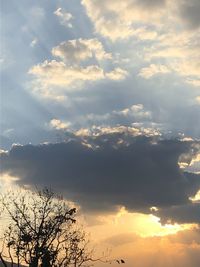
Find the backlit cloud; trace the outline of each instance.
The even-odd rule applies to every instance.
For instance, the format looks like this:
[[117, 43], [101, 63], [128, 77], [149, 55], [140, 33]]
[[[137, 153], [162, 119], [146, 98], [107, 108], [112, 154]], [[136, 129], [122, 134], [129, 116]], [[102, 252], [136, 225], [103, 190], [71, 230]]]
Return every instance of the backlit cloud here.
[[169, 69], [164, 65], [158, 65], [152, 64], [149, 66], [141, 69], [139, 74], [138, 75], [146, 79], [148, 79], [156, 75], [161, 74], [165, 74], [170, 73], [170, 69]]
[[[134, 123], [135, 128], [137, 123], [151, 122], [152, 116], [151, 112], [146, 109], [142, 104], [136, 104], [138, 105], [133, 105], [129, 107], [127, 107], [121, 110], [113, 110], [113, 111], [109, 113], [99, 114], [99, 115], [91, 113], [86, 115], [83, 117], [79, 117], [78, 120], [81, 121], [83, 120], [93, 126], [95, 125], [99, 125], [101, 129], [103, 124], [105, 129], [106, 124], [108, 126], [111, 124], [118, 126], [119, 127], [115, 127], [120, 129], [119, 125], [123, 123], [129, 125], [132, 123]], [[122, 124], [121, 126], [123, 128], [124, 128]], [[141, 124], [140, 127], [141, 129]]]
[[[65, 91], [74, 90], [74, 89], [83, 87], [85, 82], [92, 82], [102, 80], [108, 80], [119, 81], [125, 79], [128, 75], [128, 71], [119, 67], [114, 67], [109, 70], [105, 70], [103, 65], [102, 65], [97, 62], [108, 59], [112, 59], [112, 54], [106, 52], [102, 44], [97, 38], [89, 39], [84, 39], [81, 38], [62, 42], [59, 45], [52, 48], [52, 56], [61, 58], [61, 61], [53, 60], [50, 61], [46, 60], [42, 63], [32, 66], [28, 72], [35, 77], [31, 86], [34, 92], [35, 93], [47, 98], [57, 100], [61, 100], [65, 98]], [[83, 62], [88, 60], [87, 65]]]
[[52, 119], [49, 124], [50, 126], [51, 127], [56, 129], [57, 130], [67, 130], [69, 128], [70, 124], [70, 123], [59, 121], [61, 120], [56, 119]]
[[[42, 63], [34, 66], [29, 70], [29, 74], [35, 75], [35, 79], [33, 85], [33, 90], [35, 93], [47, 98], [57, 99], [57, 97], [62, 96], [63, 92], [83, 87], [81, 86], [86, 82], [92, 82], [105, 79], [116, 80], [122, 80], [126, 78], [127, 72], [119, 68], [107, 73], [105, 73], [103, 69], [97, 65], [90, 65], [86, 67], [76, 66], [67, 66], [64, 62], [54, 60], [50, 61], [45, 61]], [[60, 91], [55, 89], [55, 87], [59, 89], [60, 87]]]
[[99, 1], [83, 0], [82, 3], [85, 7], [88, 15], [94, 24], [96, 31], [104, 36], [109, 38], [114, 41], [117, 39], [127, 38], [134, 35], [134, 23], [144, 22], [148, 21], [152, 23], [158, 21], [161, 17], [164, 11], [165, 10], [161, 8], [165, 5], [165, 1], [150, 1], [152, 2], [144, 1], [129, 0], [123, 1], [108, 1], [110, 2], [104, 0], [100, 2]]
[[[182, 222], [198, 222], [198, 218], [192, 207], [193, 203], [189, 198], [197, 193], [200, 187], [199, 175], [189, 173], [181, 171], [178, 165], [178, 161], [181, 154], [186, 153], [193, 153], [191, 147], [195, 142], [187, 142], [179, 141], [154, 139], [154, 137], [136, 136], [132, 136], [125, 132], [119, 133], [105, 133], [98, 136], [89, 136], [82, 139], [71, 136], [69, 142], [52, 144], [46, 144], [35, 146], [30, 145], [24, 146], [15, 146], [7, 153], [1, 155], [2, 167], [3, 173], [8, 173], [12, 176], [16, 176], [20, 178], [19, 184], [27, 184], [31, 185], [35, 184], [46, 185], [52, 186], [62, 191], [69, 198], [74, 201], [78, 201], [84, 208], [95, 211], [111, 210], [118, 206], [124, 206], [131, 211], [138, 211], [144, 213], [150, 213], [151, 206], [158, 207], [158, 214], [164, 221], [166, 216], [175, 221]], [[196, 208], [199, 209], [199, 203]], [[174, 207], [178, 209], [174, 211]]]
[[40, 64], [36, 65], [30, 69], [29, 73], [35, 75], [38, 79], [38, 80], [44, 87], [51, 86], [57, 86], [59, 87], [68, 86], [72, 84], [77, 81], [90, 81], [102, 79], [104, 78], [104, 74], [102, 69], [96, 65], [92, 65], [85, 68], [80, 67], [78, 66], [74, 67], [70, 67], [66, 66], [64, 62], [56, 61], [54, 60], [50, 62], [46, 61]]
[[[114, 41], [125, 39], [129, 40], [135, 38], [139, 41], [144, 48], [142, 52], [144, 60], [151, 61], [150, 67], [143, 67], [140, 71], [140, 76], [148, 79], [156, 74], [175, 72], [176, 74], [184, 77], [186, 83], [188, 79], [196, 81], [200, 74], [199, 67], [199, 28], [199, 1], [195, 0], [188, 2], [184, 0], [178, 1], [139, 1], [135, 0], [117, 1], [100, 1], [82, 0], [82, 4], [85, 6], [87, 14], [93, 23], [96, 31], [105, 37]], [[197, 82], [192, 82], [189, 84], [196, 86]], [[188, 32], [188, 27], [193, 30]], [[143, 43], [148, 40], [151, 43]], [[174, 26], [179, 24], [179, 28]]]
[[78, 203], [81, 209], [79, 214], [95, 241], [94, 247], [101, 245], [103, 251], [109, 246], [113, 250], [112, 258], [125, 259], [127, 267], [199, 267], [200, 257], [200, 233], [198, 225], [200, 218], [200, 103], [200, 0], [122, 0], [32, 1], [21, 1], [4, 1], [0, 10], [3, 29], [1, 36], [2, 49], [0, 53], [1, 73], [1, 88], [0, 153], [1, 191], [8, 187], [24, 187], [31, 189], [37, 187], [48, 186], [68, 199]]
[[101, 42], [97, 39], [96, 38], [92, 39], [83, 39], [79, 39], [71, 40], [64, 42], [61, 43], [57, 46], [52, 49], [52, 54], [55, 56], [59, 57], [68, 63], [68, 62], [74, 64], [94, 57], [98, 60], [109, 59], [112, 57], [110, 53], [106, 53]]

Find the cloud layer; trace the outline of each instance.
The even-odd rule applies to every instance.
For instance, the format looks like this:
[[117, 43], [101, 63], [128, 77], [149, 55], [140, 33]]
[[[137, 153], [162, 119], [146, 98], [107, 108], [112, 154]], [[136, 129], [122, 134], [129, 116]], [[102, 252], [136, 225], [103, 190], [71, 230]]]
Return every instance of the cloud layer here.
[[[192, 203], [189, 197], [195, 195], [200, 187], [200, 180], [199, 175], [192, 174], [184, 172], [180, 169], [178, 163], [180, 155], [184, 153], [188, 155], [187, 160], [194, 149], [194, 142], [187, 142], [175, 140], [161, 140], [143, 136], [134, 137], [123, 133], [111, 133], [70, 141], [66, 143], [46, 144], [35, 146], [30, 145], [22, 146], [15, 145], [8, 153], [1, 154], [2, 171], [12, 176], [19, 177], [21, 184], [51, 186], [62, 191], [70, 198], [74, 201], [78, 201], [84, 208], [95, 211], [104, 210], [111, 210], [115, 207], [120, 206], [125, 206], [128, 210], [150, 213], [150, 208], [154, 206], [158, 207], [160, 214], [165, 213], [170, 216], [176, 221], [180, 220], [178, 213], [174, 210], [173, 206], [177, 206], [181, 213], [182, 206], [188, 208]], [[187, 220], [187, 210], [183, 218], [183, 222]], [[195, 222], [195, 217], [190, 216], [191, 220]]]

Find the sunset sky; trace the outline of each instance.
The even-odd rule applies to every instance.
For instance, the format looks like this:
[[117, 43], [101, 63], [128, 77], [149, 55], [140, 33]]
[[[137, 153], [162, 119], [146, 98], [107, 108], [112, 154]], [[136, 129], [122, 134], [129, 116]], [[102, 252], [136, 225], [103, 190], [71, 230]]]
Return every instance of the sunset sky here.
[[1, 175], [0, 180], [0, 190], [18, 186], [22, 188], [51, 187], [79, 207], [79, 215], [97, 249], [102, 250], [111, 249], [110, 258], [118, 257], [125, 259], [127, 267], [200, 267], [200, 14], [200, 0], [34, 0], [7, 1], [1, 0], [1, 37], [0, 60], [1, 67], [0, 150]]

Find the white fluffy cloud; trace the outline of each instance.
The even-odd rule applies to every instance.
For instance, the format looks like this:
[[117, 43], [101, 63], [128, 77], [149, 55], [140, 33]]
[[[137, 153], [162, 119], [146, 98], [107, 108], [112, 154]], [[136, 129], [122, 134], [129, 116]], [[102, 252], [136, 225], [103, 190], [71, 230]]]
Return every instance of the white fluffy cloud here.
[[195, 173], [200, 173], [200, 153], [199, 153], [193, 158], [192, 159], [190, 163], [185, 169], [187, 171]]
[[126, 116], [135, 116], [138, 120], [142, 118], [142, 119], [146, 119], [151, 118], [151, 112], [146, 110], [142, 104], [136, 104], [138, 105], [133, 105], [129, 108], [124, 109], [119, 111], [114, 111], [114, 115], [115, 114]]
[[[200, 66], [199, 64], [200, 60], [200, 51], [199, 44], [200, 40], [198, 36], [198, 30], [197, 32], [177, 33], [176, 35], [173, 33], [165, 33], [159, 36], [158, 40], [155, 44], [147, 48], [144, 53], [144, 57], [145, 61], [150, 62], [164, 62], [166, 71], [168, 69], [181, 76], [184, 78], [185, 82], [190, 84], [194, 86], [199, 86]], [[163, 72], [165, 70], [162, 68]], [[147, 72], [147, 69], [144, 70]]]
[[[52, 48], [51, 52], [53, 56], [59, 58], [59, 60], [47, 60], [31, 67], [29, 71], [34, 77], [32, 84], [32, 88], [35, 93], [47, 98], [55, 99], [60, 101], [66, 99], [66, 96], [64, 92], [77, 88], [81, 88], [85, 82], [92, 82], [102, 80], [108, 80], [119, 81], [124, 79], [128, 76], [128, 71], [114, 64], [112, 54], [105, 51], [103, 43], [99, 39], [95, 38], [87, 39], [79, 38], [61, 42], [60, 44]], [[61, 8], [58, 8], [55, 12], [56, 15], [68, 22], [73, 17], [67, 13], [63, 15]], [[103, 60], [110, 60], [109, 65]]]
[[[197, 60], [193, 61], [190, 61], [188, 57], [186, 60], [181, 61], [181, 65], [179, 61], [177, 64], [174, 64], [174, 70], [178, 72], [181, 75], [187, 77], [194, 77], [199, 78], [200, 74], [200, 65], [198, 61]], [[200, 60], [200, 57], [199, 58]]]
[[141, 69], [139, 75], [140, 76], [146, 79], [148, 79], [158, 74], [163, 74], [170, 73], [170, 69], [168, 68], [164, 65], [158, 65], [152, 64], [149, 66]]
[[187, 83], [193, 85], [195, 87], [200, 87], [200, 79], [196, 79], [188, 78], [186, 81]]
[[94, 57], [98, 60], [109, 59], [113, 58], [112, 57], [110, 53], [106, 53], [101, 42], [96, 38], [90, 39], [86, 39], [78, 38], [80, 39], [71, 40], [60, 43], [60, 44], [52, 49], [52, 54], [55, 56], [59, 57], [68, 63], [78, 63], [85, 60], [90, 59]]
[[137, 40], [141, 43], [140, 50], [136, 48], [135, 54], [140, 54], [140, 60], [149, 62], [149, 67], [143, 68], [140, 72], [140, 76], [147, 79], [156, 75], [172, 72], [183, 77], [183, 81], [189, 83], [193, 86], [199, 86], [198, 78], [200, 74], [200, 69], [199, 65], [200, 59], [199, 40], [200, 32], [200, 21], [199, 16], [200, 4], [199, 0], [193, 0], [189, 1], [183, 0], [147, 0], [126, 0], [122, 1], [118, 0], [103, 1], [93, 0], [82, 0], [82, 3], [86, 10], [87, 15], [91, 20], [94, 26], [95, 32], [105, 37], [114, 42], [118, 40], [132, 40]]
[[113, 126], [110, 128], [115, 128], [119, 126], [120, 125], [125, 125], [124, 128], [128, 125], [132, 125], [134, 127], [132, 128], [142, 129], [146, 128], [159, 129], [161, 125], [155, 124], [157, 123], [152, 123], [152, 112], [150, 111], [141, 104], [134, 104], [136, 105], [129, 106], [123, 109], [117, 109], [110, 112], [105, 113], [101, 114], [89, 113], [86, 115], [77, 117], [75, 122], [74, 120], [74, 124], [77, 125], [78, 122], [79, 128], [81, 124], [82, 126], [87, 125], [87, 127], [93, 127], [94, 125], [98, 127], [100, 126], [106, 128], [110, 125]]
[[[143, 25], [156, 26], [157, 30], [163, 29], [166, 26], [175, 29], [174, 25], [179, 22], [180, 28], [188, 27], [194, 29], [199, 28], [200, 24], [199, 13], [200, 7], [199, 0], [193, 0], [189, 1], [183, 0], [130, 0], [108, 0], [110, 1], [102, 0], [101, 1], [95, 0], [82, 0], [82, 3], [85, 7], [89, 17], [94, 24], [95, 30], [102, 35], [109, 38], [114, 41], [118, 39], [127, 38], [136, 34], [135, 29], [143, 27]], [[137, 37], [143, 37], [141, 35]]]
[[[28, 73], [33, 75], [35, 79], [33, 80], [32, 85], [33, 91], [38, 94], [38, 93], [44, 97], [59, 100], [64, 100], [66, 97], [64, 92], [77, 88], [79, 88], [83, 86], [85, 82], [92, 82], [102, 80], [108, 80], [119, 81], [125, 79], [129, 73], [125, 69], [115, 66], [110, 65], [107, 71], [105, 68], [103, 60], [112, 60], [112, 54], [106, 52], [102, 43], [97, 38], [87, 39], [78, 38], [80, 39], [67, 40], [52, 48], [52, 55], [61, 59], [59, 60], [47, 60], [31, 67]], [[60, 8], [56, 12], [60, 12]]]
[[72, 21], [73, 17], [72, 14], [65, 11], [61, 8], [57, 8], [59, 9], [55, 10], [54, 14], [59, 18], [60, 23], [64, 26], [71, 28], [72, 28], [71, 19]]
[[55, 128], [57, 130], [66, 130], [70, 127], [71, 123], [67, 122], [64, 122], [58, 119], [52, 119], [49, 124], [51, 128]]
[[[63, 62], [54, 60], [50, 61], [47, 60], [42, 63], [34, 66], [29, 70], [29, 74], [33, 74], [35, 78], [34, 83], [34, 87], [33, 89], [35, 93], [38, 93], [44, 97], [49, 98], [60, 100], [60, 97], [62, 97], [62, 91], [68, 91], [76, 88], [80, 88], [85, 82], [92, 82], [105, 79], [116, 80], [121, 80], [126, 78], [127, 72], [119, 68], [107, 73], [100, 67], [97, 65], [90, 65], [86, 67], [76, 66], [68, 66]], [[54, 90], [56, 86], [57, 90]]]
[[[126, 38], [134, 34], [134, 23], [138, 23], [142, 21], [148, 21], [152, 23], [157, 21], [161, 18], [164, 11], [162, 8], [165, 4], [165, 1], [151, 1], [150, 6], [148, 1], [127, 0], [123, 1], [119, 0], [114, 0], [108, 1], [104, 0], [100, 1], [96, 0], [82, 0], [82, 3], [85, 7], [88, 15], [94, 24], [96, 31], [104, 36], [108, 37], [113, 41], [119, 38]], [[149, 8], [144, 8], [147, 6]]]
[[35, 75], [38, 80], [43, 86], [44, 87], [52, 86], [56, 86], [60, 87], [72, 85], [74, 82], [79, 81], [92, 81], [97, 80], [105, 78], [104, 77], [103, 69], [102, 69], [96, 65], [92, 65], [87, 67], [73, 66], [68, 67], [65, 63], [60, 61], [53, 60], [51, 61], [45, 61], [42, 63], [34, 66], [30, 69], [29, 73]]
[[125, 78], [128, 74], [129, 73], [125, 70], [120, 68], [115, 68], [115, 69], [105, 74], [105, 75], [108, 79], [115, 80], [121, 80], [125, 79]]
[[[122, 126], [112, 126], [114, 127], [108, 126], [94, 126], [91, 128], [82, 128], [73, 133], [75, 133], [75, 135], [83, 137], [90, 136], [100, 136], [110, 134], [125, 134], [132, 136], [149, 136], [147, 137], [154, 136], [160, 136], [161, 134], [158, 129], [154, 128], [136, 127], [129, 126], [131, 127], [124, 126], [120, 125]], [[120, 144], [120, 139], [119, 142], [118, 144]], [[124, 143], [123, 141], [122, 144]]]

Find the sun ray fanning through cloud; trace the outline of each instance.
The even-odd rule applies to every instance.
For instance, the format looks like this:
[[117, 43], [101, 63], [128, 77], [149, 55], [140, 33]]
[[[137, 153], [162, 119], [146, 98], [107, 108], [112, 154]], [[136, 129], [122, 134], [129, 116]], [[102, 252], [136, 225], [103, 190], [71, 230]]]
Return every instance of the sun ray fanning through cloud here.
[[[121, 258], [128, 267], [136, 266], [141, 267], [199, 267], [200, 257], [200, 86], [200, 0], [82, 0], [66, 1], [62, 0], [48, 1], [3, 1], [0, 13], [2, 19], [0, 62], [1, 81], [0, 134], [0, 193], [8, 189], [33, 190], [34, 187], [50, 187], [63, 195], [64, 199], [71, 201], [78, 207], [79, 218], [93, 238], [93, 245], [103, 251], [108, 247], [112, 249], [112, 256], [116, 264], [122, 264]], [[0, 229], [2, 223], [0, 216]]]

